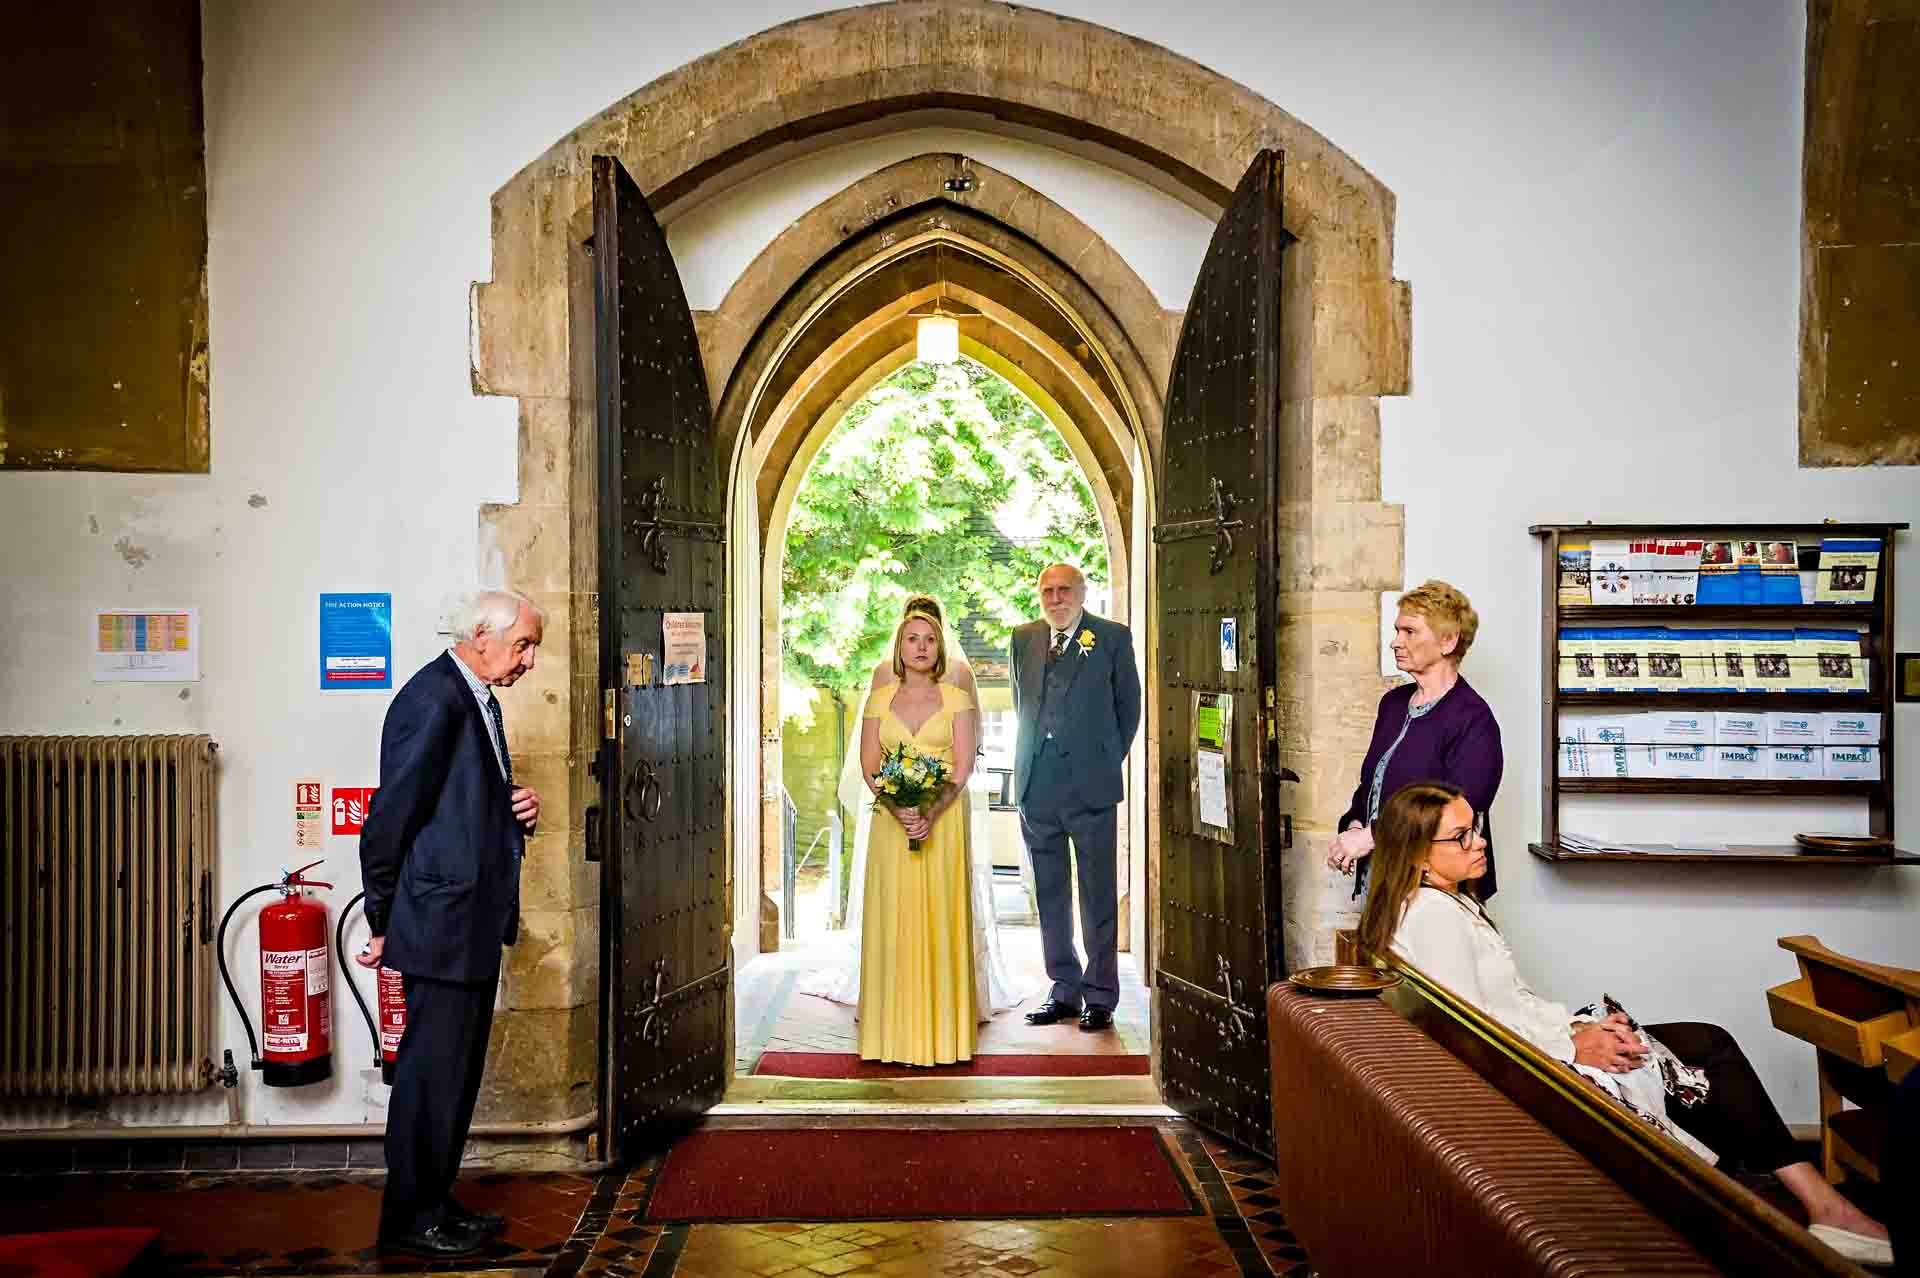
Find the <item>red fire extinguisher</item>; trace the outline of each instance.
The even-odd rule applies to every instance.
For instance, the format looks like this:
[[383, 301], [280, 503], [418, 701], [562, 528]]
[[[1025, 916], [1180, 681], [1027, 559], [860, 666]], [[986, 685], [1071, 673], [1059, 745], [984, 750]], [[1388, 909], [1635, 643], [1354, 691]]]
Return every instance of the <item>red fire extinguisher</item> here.
[[383, 1081], [391, 1086], [400, 1041], [404, 1033], [406, 1014], [403, 976], [396, 969], [383, 965], [376, 969], [376, 1004], [378, 1012], [377, 1024], [348, 966], [344, 935], [347, 919], [354, 907], [364, 899], [363, 891], [350, 900], [343, 912], [336, 934], [336, 948], [347, 985], [366, 1020], [376, 1056], [380, 1060]]
[[[296, 1086], [327, 1079], [332, 1073], [331, 1044], [330, 959], [326, 906], [302, 894], [307, 888], [331, 888], [332, 884], [306, 879], [305, 873], [322, 863], [317, 861], [284, 874], [277, 884], [262, 884], [239, 897], [223, 917], [217, 950], [222, 978], [247, 1031], [254, 1068], [268, 1086]], [[223, 932], [239, 905], [256, 894], [274, 891], [282, 892], [282, 900], [263, 909], [259, 917], [262, 1051], [227, 970]], [[229, 1051], [222, 1080], [230, 1087], [238, 1082]]]

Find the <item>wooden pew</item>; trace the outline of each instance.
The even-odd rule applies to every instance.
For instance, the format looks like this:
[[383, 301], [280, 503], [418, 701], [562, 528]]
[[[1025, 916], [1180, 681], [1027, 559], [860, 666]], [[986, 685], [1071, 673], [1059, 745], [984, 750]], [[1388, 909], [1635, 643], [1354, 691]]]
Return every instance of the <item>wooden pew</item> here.
[[1801, 976], [1766, 991], [1774, 1027], [1815, 1046], [1819, 1086], [1823, 1171], [1829, 1182], [1838, 1183], [1850, 1172], [1878, 1182], [1883, 1108], [1893, 1086], [1920, 1061], [1920, 971], [1865, 962], [1830, 950], [1811, 935], [1781, 937], [1777, 944], [1797, 956]]
[[[1391, 958], [1381, 964], [1404, 978], [1382, 999], [1596, 1167], [1723, 1271], [1730, 1274], [1815, 1274], [1864, 1278], [1865, 1272], [1812, 1238], [1803, 1227], [1722, 1172], [1653, 1130], [1612, 1102], [1568, 1066], [1548, 1056], [1411, 965]], [[1340, 962], [1354, 961], [1356, 953], [1350, 932], [1339, 937]]]

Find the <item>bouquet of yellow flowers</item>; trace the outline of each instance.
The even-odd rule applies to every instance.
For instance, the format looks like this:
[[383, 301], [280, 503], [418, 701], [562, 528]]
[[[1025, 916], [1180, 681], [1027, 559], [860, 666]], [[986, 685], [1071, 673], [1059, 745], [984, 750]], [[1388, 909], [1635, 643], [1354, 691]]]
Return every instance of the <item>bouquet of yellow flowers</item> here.
[[[899, 809], [912, 808], [925, 813], [938, 798], [951, 780], [951, 766], [938, 756], [920, 753], [909, 744], [904, 743], [892, 749], [883, 751], [881, 767], [874, 777], [878, 800]], [[919, 840], [909, 839], [909, 850], [918, 851], [922, 845]]]

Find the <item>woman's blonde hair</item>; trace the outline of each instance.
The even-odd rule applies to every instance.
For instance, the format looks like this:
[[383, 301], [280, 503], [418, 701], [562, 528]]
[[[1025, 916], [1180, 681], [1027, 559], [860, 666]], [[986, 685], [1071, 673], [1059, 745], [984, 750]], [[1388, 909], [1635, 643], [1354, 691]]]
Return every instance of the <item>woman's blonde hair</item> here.
[[1431, 579], [1401, 596], [1397, 602], [1399, 611], [1422, 616], [1438, 636], [1454, 636], [1458, 642], [1448, 658], [1459, 665], [1477, 636], [1479, 617], [1464, 592], [1444, 581]]
[[[1462, 790], [1445, 782], [1413, 782], [1398, 789], [1385, 801], [1372, 827], [1374, 843], [1370, 871], [1371, 884], [1358, 929], [1358, 942], [1367, 953], [1385, 958], [1410, 896], [1419, 887], [1426, 855], [1438, 830], [1442, 812], [1452, 802], [1465, 796]], [[1462, 892], [1471, 890], [1472, 884], [1461, 884]]]
[[939, 604], [929, 596], [912, 596], [905, 603], [902, 617], [895, 631], [892, 653], [892, 669], [897, 680], [904, 683], [906, 675], [906, 668], [901, 651], [901, 642], [906, 626], [915, 621], [923, 621], [933, 627], [937, 644], [935, 664], [931, 674], [933, 681], [937, 683], [944, 679], [948, 669], [948, 663], [943, 620]]

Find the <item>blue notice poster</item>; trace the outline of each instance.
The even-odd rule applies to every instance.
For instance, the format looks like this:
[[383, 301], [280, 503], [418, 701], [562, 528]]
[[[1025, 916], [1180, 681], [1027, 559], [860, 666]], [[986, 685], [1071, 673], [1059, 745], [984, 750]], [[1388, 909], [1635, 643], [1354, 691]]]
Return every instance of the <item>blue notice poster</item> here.
[[320, 686], [322, 690], [368, 690], [392, 688], [392, 601], [389, 593], [324, 593], [320, 595]]

